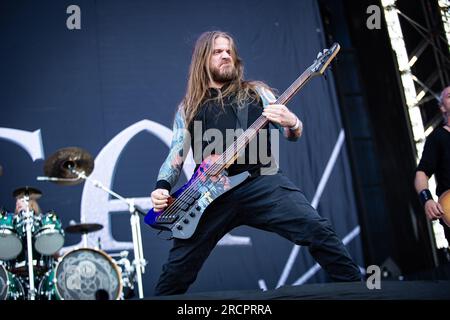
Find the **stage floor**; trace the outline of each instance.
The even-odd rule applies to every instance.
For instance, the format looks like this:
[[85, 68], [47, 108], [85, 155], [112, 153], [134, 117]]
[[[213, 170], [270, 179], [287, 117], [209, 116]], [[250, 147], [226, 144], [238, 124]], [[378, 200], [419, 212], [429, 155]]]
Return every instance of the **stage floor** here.
[[357, 283], [336, 283], [314, 284], [298, 286], [285, 286], [275, 290], [261, 291], [228, 291], [197, 293], [159, 297], [149, 297], [145, 299], [154, 300], [285, 300], [289, 300], [293, 299], [298, 300], [450, 300], [450, 281], [386, 281], [381, 281], [381, 289], [368, 289], [365, 282]]

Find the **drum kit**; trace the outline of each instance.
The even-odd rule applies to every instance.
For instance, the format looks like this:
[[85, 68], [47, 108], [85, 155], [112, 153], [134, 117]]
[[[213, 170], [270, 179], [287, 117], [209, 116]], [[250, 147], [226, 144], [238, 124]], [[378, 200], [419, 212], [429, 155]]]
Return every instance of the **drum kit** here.
[[[87, 234], [103, 229], [102, 225], [94, 223], [72, 223], [64, 229], [56, 211], [41, 213], [35, 201], [42, 197], [42, 192], [35, 188], [27, 186], [13, 191], [13, 197], [24, 205], [14, 212], [0, 211], [0, 300], [114, 300], [125, 299], [133, 295], [134, 286], [138, 281], [139, 297], [142, 298], [142, 276], [146, 262], [142, 254], [142, 246], [138, 218], [137, 214], [142, 211], [131, 206], [133, 239], [136, 239], [133, 264], [128, 258], [128, 250], [109, 255], [100, 248], [90, 248], [87, 244]], [[86, 151], [75, 147], [60, 149], [45, 162], [44, 171], [47, 176], [37, 180], [47, 180], [63, 185], [73, 185], [88, 179], [89, 174], [93, 171], [94, 161]], [[59, 256], [59, 252], [64, 247], [65, 233], [80, 234], [84, 241], [82, 247], [73, 249]], [[94, 181], [96, 185], [103, 188], [100, 182]]]

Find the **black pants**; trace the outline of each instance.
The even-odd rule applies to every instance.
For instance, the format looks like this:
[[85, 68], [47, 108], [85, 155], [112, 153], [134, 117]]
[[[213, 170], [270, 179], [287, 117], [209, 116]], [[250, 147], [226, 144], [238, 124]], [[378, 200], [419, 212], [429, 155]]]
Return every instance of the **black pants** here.
[[284, 175], [278, 173], [274, 175], [260, 176], [248, 179], [244, 183], [220, 197], [209, 206], [202, 217], [196, 231], [192, 237], [184, 240], [176, 239], [170, 252], [168, 262], [163, 266], [163, 270], [156, 288], [155, 295], [183, 294], [195, 280], [200, 269], [206, 259], [219, 240], [227, 233], [237, 226], [246, 225], [276, 233], [298, 245], [308, 246], [310, 253], [315, 259], [327, 272], [333, 281], [361, 281], [360, 272], [341, 241], [337, 236], [327, 219], [321, 217], [307, 200], [302, 192]]

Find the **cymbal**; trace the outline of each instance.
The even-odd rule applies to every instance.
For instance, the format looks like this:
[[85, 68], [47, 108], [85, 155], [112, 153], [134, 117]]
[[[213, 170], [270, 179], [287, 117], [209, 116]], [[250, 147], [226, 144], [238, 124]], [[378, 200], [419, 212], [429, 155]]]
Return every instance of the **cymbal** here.
[[73, 179], [75, 180], [52, 181], [58, 184], [65, 185], [75, 185], [81, 183], [84, 179], [77, 179], [78, 175], [70, 170], [73, 169], [79, 172], [83, 172], [87, 177], [91, 174], [94, 168], [94, 159], [87, 151], [78, 147], [68, 147], [60, 149], [52, 155], [45, 161], [44, 168], [44, 172], [46, 176], [67, 179]]
[[81, 223], [77, 224], [74, 224], [69, 226], [64, 229], [68, 233], [79, 233], [83, 234], [92, 232], [100, 230], [103, 228], [103, 225], [94, 223]]
[[27, 195], [28, 195], [30, 199], [35, 200], [39, 199], [42, 195], [42, 192], [39, 190], [33, 187], [27, 186], [16, 189], [16, 190], [13, 191], [13, 197], [18, 198], [22, 198]]

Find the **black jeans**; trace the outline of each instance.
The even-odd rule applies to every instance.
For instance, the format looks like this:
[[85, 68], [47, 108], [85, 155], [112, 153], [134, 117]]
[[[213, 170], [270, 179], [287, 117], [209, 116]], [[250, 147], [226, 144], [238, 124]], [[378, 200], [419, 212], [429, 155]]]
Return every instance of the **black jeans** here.
[[352, 259], [341, 241], [337, 236], [327, 219], [321, 217], [308, 201], [300, 190], [286, 177], [281, 172], [274, 175], [260, 176], [248, 179], [244, 183], [220, 197], [209, 206], [202, 217], [196, 231], [192, 237], [184, 240], [176, 239], [169, 254], [168, 262], [163, 266], [163, 270], [155, 290], [156, 295], [182, 294], [186, 292], [190, 285], [194, 282], [201, 267], [208, 256], [219, 240], [227, 233], [237, 226], [246, 225], [276, 233], [298, 245], [308, 246], [309, 251], [316, 261], [327, 271], [333, 281], [360, 281], [361, 277], [359, 269]]

